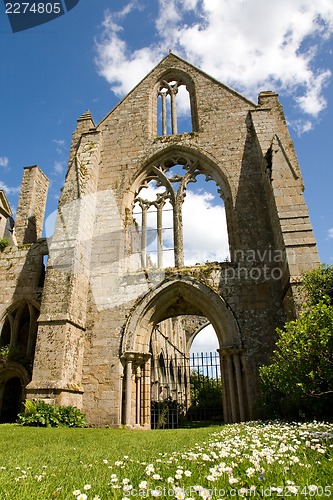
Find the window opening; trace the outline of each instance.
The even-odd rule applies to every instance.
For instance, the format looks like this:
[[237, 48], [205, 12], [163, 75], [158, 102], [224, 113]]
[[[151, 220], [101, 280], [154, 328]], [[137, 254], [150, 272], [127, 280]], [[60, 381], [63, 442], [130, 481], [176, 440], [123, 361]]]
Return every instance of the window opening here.
[[162, 81], [159, 87], [158, 94], [158, 116], [160, 117], [158, 125], [158, 135], [162, 136], [179, 134], [185, 132], [191, 132], [193, 129], [191, 107], [191, 97], [186, 85], [178, 80], [172, 80], [170, 81]]
[[133, 245], [134, 251], [140, 251], [142, 268], [151, 268], [180, 267], [184, 265], [193, 265], [208, 262], [221, 262], [229, 260], [229, 247], [225, 208], [219, 187], [207, 173], [206, 174], [199, 164], [182, 158], [177, 158], [153, 167], [139, 188], [135, 197], [133, 212], [134, 228], [137, 244]]

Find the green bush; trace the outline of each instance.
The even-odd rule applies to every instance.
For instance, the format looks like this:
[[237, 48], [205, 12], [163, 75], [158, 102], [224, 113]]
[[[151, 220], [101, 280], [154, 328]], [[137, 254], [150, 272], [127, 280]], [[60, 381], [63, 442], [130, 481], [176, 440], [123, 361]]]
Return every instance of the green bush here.
[[307, 304], [311, 306], [317, 304], [321, 301], [331, 304], [333, 304], [333, 265], [326, 265], [324, 264], [316, 269], [307, 272], [303, 274], [301, 287], [305, 292]]
[[0, 252], [2, 252], [6, 247], [10, 245], [10, 243], [8, 239], [4, 238], [0, 238]]
[[0, 362], [4, 362], [5, 363], [9, 361], [13, 361], [19, 363], [20, 363], [25, 366], [28, 365], [30, 360], [25, 356], [19, 346], [11, 345], [7, 344], [9, 345], [2, 346], [0, 349]]
[[18, 415], [18, 423], [23, 426], [44, 427], [86, 427], [86, 417], [80, 410], [72, 406], [57, 406], [46, 403], [42, 401], [38, 402], [27, 400], [24, 405], [26, 411]]
[[261, 367], [260, 371], [262, 395], [259, 405], [259, 410], [263, 418], [333, 418], [333, 307], [332, 303], [333, 293], [333, 267], [324, 265], [312, 271], [305, 273], [301, 287], [307, 298], [303, 310], [295, 321], [291, 321], [286, 324], [283, 330], [277, 329], [278, 339], [270, 365]]

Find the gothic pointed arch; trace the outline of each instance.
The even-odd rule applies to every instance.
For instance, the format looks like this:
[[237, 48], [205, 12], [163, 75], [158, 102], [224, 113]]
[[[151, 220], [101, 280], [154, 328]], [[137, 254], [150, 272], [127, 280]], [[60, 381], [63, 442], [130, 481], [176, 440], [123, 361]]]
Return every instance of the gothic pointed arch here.
[[231, 310], [221, 296], [208, 286], [188, 276], [173, 276], [160, 284], [149, 292], [137, 305], [131, 315], [125, 327], [122, 342], [122, 353], [131, 352], [140, 352], [149, 353], [150, 345], [150, 339], [153, 328], [160, 322], [168, 318], [184, 314], [190, 314], [202, 316], [206, 316], [215, 328], [221, 347], [229, 347], [242, 348], [242, 342], [237, 322]]
[[196, 97], [196, 92], [195, 83], [192, 77], [186, 72], [178, 68], [170, 68], [160, 74], [152, 91], [153, 116], [157, 117], [152, 121], [153, 125], [153, 134], [158, 136], [175, 135], [186, 132], [198, 132], [199, 126]]
[[[142, 268], [151, 268], [180, 267], [197, 263], [229, 260], [234, 246], [235, 222], [233, 218], [231, 187], [226, 172], [222, 169], [217, 167], [212, 159], [191, 148], [170, 146], [166, 148], [147, 162], [133, 180], [132, 186], [125, 199], [125, 210], [132, 214], [132, 222], [127, 226], [132, 226], [132, 233], [129, 239], [131, 243], [131, 253], [137, 255]], [[196, 221], [192, 218], [192, 208], [199, 205], [216, 220], [215, 237], [219, 239], [219, 244], [209, 248], [209, 239], [201, 236], [208, 229], [202, 212]]]

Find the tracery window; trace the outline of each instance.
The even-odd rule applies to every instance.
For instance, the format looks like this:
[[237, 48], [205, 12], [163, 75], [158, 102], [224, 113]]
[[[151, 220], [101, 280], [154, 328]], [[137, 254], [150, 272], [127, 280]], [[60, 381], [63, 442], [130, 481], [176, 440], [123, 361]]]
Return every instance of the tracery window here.
[[22, 359], [25, 358], [30, 361], [32, 361], [34, 355], [37, 332], [37, 321], [39, 314], [38, 309], [29, 302], [22, 302], [17, 308], [10, 311], [7, 316], [2, 329], [0, 337], [0, 347], [10, 346], [15, 348], [17, 352], [22, 355]]
[[142, 268], [180, 267], [210, 261], [223, 261], [229, 259], [229, 247], [225, 211], [220, 189], [209, 174], [202, 168], [199, 162], [176, 156], [150, 168], [138, 189], [134, 201], [133, 216], [135, 223], [135, 235], [140, 241], [139, 247]]
[[177, 78], [162, 79], [158, 86], [157, 98], [158, 108], [158, 135], [162, 136], [179, 134], [185, 132], [191, 132], [197, 130], [196, 117], [195, 102], [193, 86], [182, 77], [180, 76]]

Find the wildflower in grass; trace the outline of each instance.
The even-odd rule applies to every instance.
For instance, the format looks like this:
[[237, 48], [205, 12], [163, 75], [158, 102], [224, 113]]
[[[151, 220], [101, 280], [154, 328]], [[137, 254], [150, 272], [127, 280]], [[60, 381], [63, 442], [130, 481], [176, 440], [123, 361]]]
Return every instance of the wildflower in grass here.
[[101, 500], [100, 497], [96, 496], [92, 499], [95, 500]]
[[179, 480], [182, 479], [183, 475], [182, 477], [182, 474], [177, 474], [176, 472], [175, 477], [175, 479]]
[[250, 469], [249, 467], [246, 471], [246, 475], [249, 477], [251, 477], [255, 474], [256, 470], [255, 469], [250, 467]]
[[170, 477], [167, 478], [167, 483], [172, 484], [174, 483], [174, 478]]
[[154, 490], [150, 490], [150, 492], [151, 496], [156, 497], [158, 497], [162, 495], [162, 491], [156, 489]]
[[298, 490], [299, 489], [295, 486], [288, 486], [288, 491], [293, 494], [297, 494]]
[[125, 484], [123, 487], [123, 491], [126, 492], [130, 492], [133, 488], [134, 487], [130, 484]]
[[120, 467], [123, 465], [123, 461], [116, 461], [115, 464], [115, 466]]
[[318, 488], [317, 485], [309, 485], [308, 487], [308, 491], [311, 492], [316, 492]]
[[191, 477], [192, 473], [191, 471], [187, 470], [185, 470], [184, 475], [187, 477]]
[[91, 489], [91, 485], [89, 484], [86, 484], [86, 486], [85, 484], [83, 488], [86, 492], [87, 491]]
[[73, 493], [74, 496], [76, 496], [80, 495], [81, 491], [79, 490], [74, 490]]
[[147, 465], [147, 466], [145, 470], [146, 474], [150, 476], [151, 474], [155, 472], [154, 466], [151, 464]]
[[80, 493], [76, 498], [76, 500], [87, 500], [87, 495], [83, 493]]
[[152, 479], [157, 480], [162, 480], [161, 476], [158, 474], [156, 473], [152, 475]]
[[229, 484], [235, 484], [239, 482], [239, 479], [231, 476], [230, 478], [229, 476]]
[[106, 466], [108, 464], [108, 460], [106, 459], [104, 459], [103, 462]]

